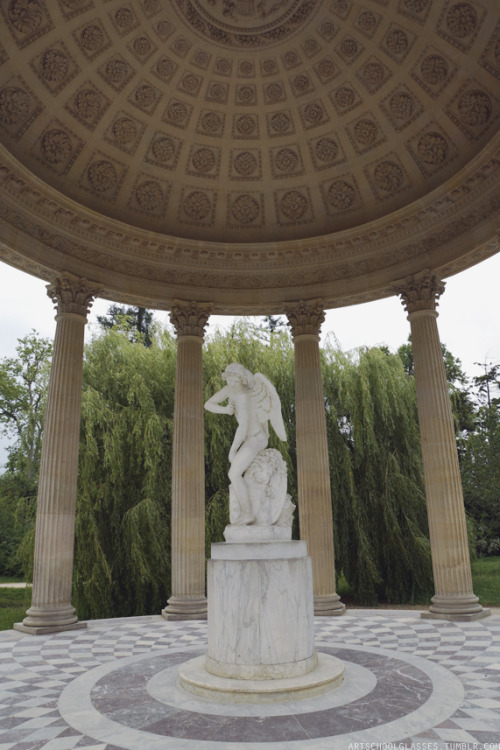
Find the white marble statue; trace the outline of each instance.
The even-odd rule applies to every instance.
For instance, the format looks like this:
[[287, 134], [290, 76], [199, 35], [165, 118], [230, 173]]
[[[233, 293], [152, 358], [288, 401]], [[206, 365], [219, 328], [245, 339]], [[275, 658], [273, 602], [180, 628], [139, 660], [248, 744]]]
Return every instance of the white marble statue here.
[[267, 448], [269, 437], [269, 421], [282, 442], [287, 440], [279, 397], [274, 387], [262, 373], [253, 374], [239, 364], [233, 362], [224, 370], [223, 377], [227, 385], [205, 402], [205, 408], [214, 413], [234, 415], [238, 424], [229, 454], [230, 468], [228, 475], [230, 480], [230, 523], [236, 526], [284, 526], [291, 527], [294, 507], [287, 492], [286, 465], [279, 451]]

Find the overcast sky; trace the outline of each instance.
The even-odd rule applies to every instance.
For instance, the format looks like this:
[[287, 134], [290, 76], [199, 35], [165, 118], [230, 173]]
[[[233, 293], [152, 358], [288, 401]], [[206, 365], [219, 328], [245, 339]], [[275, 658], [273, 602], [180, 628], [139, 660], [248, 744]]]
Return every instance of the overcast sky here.
[[[480, 374], [481, 370], [475, 362], [500, 362], [500, 253], [467, 270], [446, 280], [446, 291], [440, 299], [438, 324], [441, 338], [453, 355], [460, 359], [465, 370], [470, 375]], [[35, 328], [42, 336], [53, 338], [55, 327], [53, 306], [46, 294], [44, 282], [0, 262], [0, 358], [15, 356], [16, 340]], [[351, 307], [328, 311], [323, 327], [322, 338], [333, 332], [344, 351], [364, 345], [369, 346], [384, 344], [394, 351], [407, 340], [410, 327], [400, 300], [396, 297]], [[86, 336], [97, 330], [96, 316], [106, 313], [110, 302], [96, 299], [91, 312]], [[213, 316], [209, 326], [227, 326], [233, 319], [222, 316]], [[0, 439], [0, 472], [5, 462], [4, 440]], [[156, 318], [168, 320], [168, 313], [157, 313]]]

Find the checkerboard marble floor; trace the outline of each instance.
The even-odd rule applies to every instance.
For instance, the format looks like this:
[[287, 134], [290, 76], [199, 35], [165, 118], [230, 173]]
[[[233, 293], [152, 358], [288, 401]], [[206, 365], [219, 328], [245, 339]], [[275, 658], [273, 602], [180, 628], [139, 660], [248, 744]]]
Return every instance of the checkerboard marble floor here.
[[350, 610], [344, 617], [315, 619], [317, 650], [337, 656], [345, 663], [345, 678], [340, 688], [320, 697], [266, 705], [224, 704], [190, 696], [175, 684], [179, 664], [207, 651], [206, 622], [167, 622], [158, 616], [88, 622], [87, 629], [34, 637], [11, 631], [0, 632], [0, 750], [186, 750], [373, 750], [500, 750], [500, 614], [470, 623], [420, 619], [418, 611], [388, 610]]

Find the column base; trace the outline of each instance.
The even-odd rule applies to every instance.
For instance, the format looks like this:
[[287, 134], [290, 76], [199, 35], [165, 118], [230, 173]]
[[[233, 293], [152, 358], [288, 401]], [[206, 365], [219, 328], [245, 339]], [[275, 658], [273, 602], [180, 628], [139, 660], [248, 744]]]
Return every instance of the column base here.
[[346, 610], [345, 605], [340, 600], [340, 596], [336, 593], [328, 595], [314, 595], [314, 616], [339, 616], [344, 614]]
[[80, 629], [87, 629], [87, 623], [78, 621], [70, 625], [52, 626], [31, 626], [25, 625], [24, 622], [13, 623], [13, 629], [26, 634], [35, 635], [42, 635], [73, 630]]
[[167, 606], [162, 610], [161, 615], [167, 620], [175, 621], [186, 620], [207, 620], [207, 600], [206, 596], [192, 595], [178, 596], [173, 596], [168, 599]]
[[422, 613], [421, 617], [425, 619], [441, 619], [459, 621], [470, 621], [486, 617], [492, 614], [490, 610], [482, 607], [479, 603], [478, 597], [473, 594], [458, 596], [450, 596], [436, 595], [431, 599], [432, 603], [428, 611]]
[[32, 606], [27, 611], [27, 615], [21, 623], [14, 623], [13, 628], [18, 631], [35, 635], [40, 635], [77, 629], [83, 629], [87, 627], [86, 622], [79, 622], [76, 614], [76, 610], [71, 606], [51, 609], [47, 607], [42, 607]]

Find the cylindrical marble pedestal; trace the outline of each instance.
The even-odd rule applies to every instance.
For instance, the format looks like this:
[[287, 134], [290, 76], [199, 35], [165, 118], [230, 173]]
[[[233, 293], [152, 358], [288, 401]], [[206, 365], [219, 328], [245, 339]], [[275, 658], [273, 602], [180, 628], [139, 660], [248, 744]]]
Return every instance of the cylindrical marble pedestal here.
[[305, 541], [271, 541], [267, 542], [232, 542], [212, 545], [212, 557], [208, 564], [208, 653], [182, 665], [179, 670], [179, 684], [188, 691], [216, 701], [235, 702], [265, 702], [305, 698], [321, 694], [338, 686], [342, 683], [344, 668], [342, 662], [331, 655], [319, 654], [315, 651], [312, 573], [311, 561]]
[[302, 541], [254, 542], [212, 544], [212, 558], [208, 563], [208, 652], [205, 665], [208, 672], [219, 676], [240, 679], [274, 679], [307, 674], [317, 666], [317, 657], [314, 646], [313, 600], [311, 559], [307, 555], [306, 543]]

